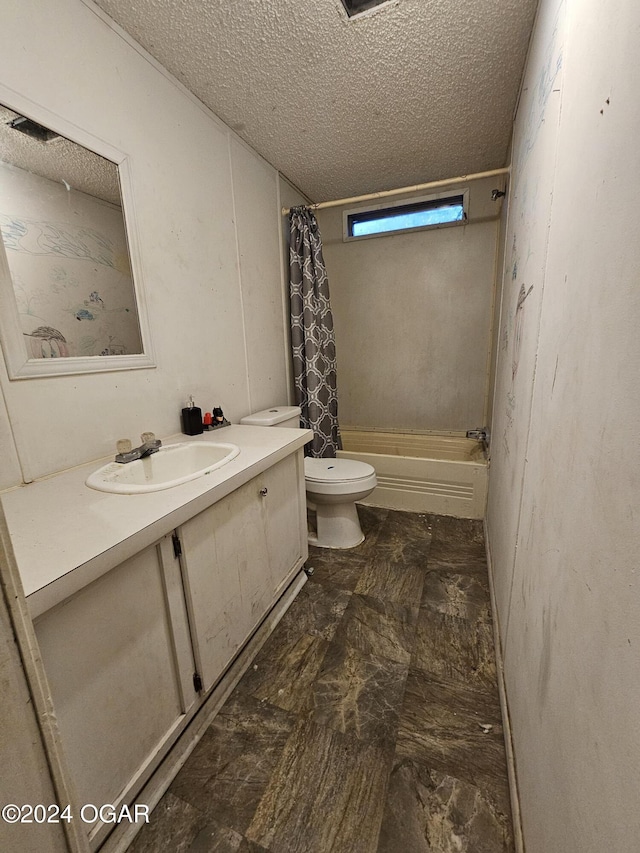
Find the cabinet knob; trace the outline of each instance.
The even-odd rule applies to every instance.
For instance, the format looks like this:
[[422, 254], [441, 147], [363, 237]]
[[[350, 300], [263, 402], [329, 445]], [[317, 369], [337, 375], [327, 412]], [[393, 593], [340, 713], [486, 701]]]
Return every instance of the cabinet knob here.
[[259, 492], [260, 496], [264, 497], [268, 494], [268, 490], [267, 487], [262, 487]]

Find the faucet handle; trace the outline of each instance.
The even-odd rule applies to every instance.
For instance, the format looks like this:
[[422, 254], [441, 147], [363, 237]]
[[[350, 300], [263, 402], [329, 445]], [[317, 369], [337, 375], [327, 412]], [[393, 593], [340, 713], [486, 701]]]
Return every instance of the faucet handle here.
[[117, 441], [116, 446], [118, 454], [122, 455], [128, 453], [132, 450], [132, 442], [128, 439], [121, 439]]
[[142, 444], [146, 444], [155, 441], [155, 434], [152, 432], [143, 432], [140, 437]]

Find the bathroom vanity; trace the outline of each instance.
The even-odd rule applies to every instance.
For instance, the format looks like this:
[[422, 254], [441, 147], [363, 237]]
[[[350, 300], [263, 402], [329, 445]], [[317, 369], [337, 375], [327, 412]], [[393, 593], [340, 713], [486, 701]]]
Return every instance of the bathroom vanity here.
[[[203, 434], [201, 442], [224, 440], [239, 445], [240, 454], [224, 466], [189, 483], [144, 495], [107, 494], [87, 488], [85, 478], [101, 463], [97, 462], [4, 493], [2, 498], [59, 725], [66, 760], [77, 792], [77, 805], [156, 801], [208, 720], [227, 695], [305, 580], [302, 567], [308, 555], [302, 447], [312, 437], [309, 431], [232, 425], [220, 433]], [[94, 850], [103, 843], [114, 826], [98, 821], [85, 825]], [[111, 837], [106, 846], [116, 850]]]

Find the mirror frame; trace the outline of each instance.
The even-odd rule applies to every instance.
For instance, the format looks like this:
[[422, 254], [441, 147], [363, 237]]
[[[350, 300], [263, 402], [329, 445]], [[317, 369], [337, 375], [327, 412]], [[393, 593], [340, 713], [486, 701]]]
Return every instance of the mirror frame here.
[[46, 359], [30, 358], [20, 324], [19, 313], [5, 251], [0, 252], [0, 337], [9, 378], [13, 380], [54, 376], [151, 368], [156, 366], [153, 355], [144, 289], [142, 267], [139, 249], [139, 237], [135, 213], [131, 166], [129, 157], [102, 139], [84, 130], [27, 98], [0, 84], [0, 102], [10, 109], [33, 120], [114, 163], [118, 170], [123, 217], [129, 255], [143, 352], [139, 354], [125, 355], [71, 357]]

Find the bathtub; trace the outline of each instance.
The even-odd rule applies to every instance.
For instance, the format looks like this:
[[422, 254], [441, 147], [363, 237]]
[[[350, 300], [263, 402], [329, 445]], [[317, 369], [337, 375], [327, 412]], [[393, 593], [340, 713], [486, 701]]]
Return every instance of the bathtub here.
[[366, 462], [374, 466], [377, 474], [378, 486], [362, 504], [412, 511], [446, 515], [463, 518], [481, 519], [484, 515], [487, 490], [487, 457], [480, 442], [455, 435], [422, 434], [369, 431], [345, 428], [341, 432], [343, 447], [337, 456]]

